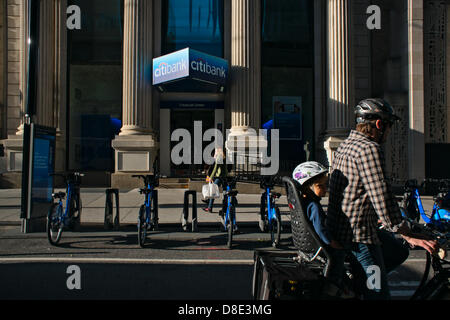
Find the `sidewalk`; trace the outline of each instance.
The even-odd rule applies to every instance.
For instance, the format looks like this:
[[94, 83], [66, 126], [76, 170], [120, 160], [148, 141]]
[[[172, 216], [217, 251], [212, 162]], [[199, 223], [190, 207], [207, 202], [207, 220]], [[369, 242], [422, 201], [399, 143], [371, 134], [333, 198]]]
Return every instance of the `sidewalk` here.
[[[187, 189], [159, 189], [159, 223], [164, 224], [180, 224], [180, 220], [183, 209], [184, 193]], [[106, 200], [105, 189], [101, 188], [81, 188], [82, 209], [82, 223], [97, 224], [103, 225], [104, 221], [105, 201]], [[20, 225], [21, 221], [20, 217], [21, 189], [0, 189], [0, 224], [15, 224]], [[119, 195], [120, 215], [120, 221], [121, 225], [128, 224], [136, 224], [139, 209], [144, 200], [144, 196], [139, 194], [138, 189], [131, 190], [121, 190]], [[259, 206], [260, 200], [260, 194], [238, 194], [237, 222], [254, 223], [256, 228], [258, 225]], [[201, 193], [197, 192], [197, 206], [198, 224], [220, 224], [218, 213], [221, 207], [221, 198], [215, 201], [213, 213], [207, 213], [200, 209], [206, 206], [201, 200]], [[282, 196], [278, 202], [280, 209], [283, 223], [289, 223], [290, 219], [286, 196]], [[433, 199], [429, 196], [423, 196], [422, 200], [426, 213], [430, 213], [433, 205]], [[322, 204], [326, 210], [328, 198], [322, 198]], [[66, 191], [61, 188], [54, 191]]]
[[[183, 205], [185, 189], [158, 189], [159, 224], [181, 224], [181, 215], [183, 211]], [[106, 195], [104, 188], [81, 188], [82, 210], [82, 214], [81, 223], [98, 224], [103, 225], [104, 221]], [[15, 224], [20, 225], [21, 221], [20, 216], [21, 189], [0, 189], [0, 224]], [[120, 224], [136, 224], [139, 210], [144, 201], [144, 196], [139, 194], [139, 189], [121, 190], [119, 194]], [[238, 201], [237, 214], [237, 222], [255, 223], [256, 228], [258, 224], [259, 206], [261, 194], [239, 194], [237, 197]], [[202, 198], [201, 193], [197, 192], [197, 218], [199, 224], [220, 224], [218, 212], [221, 208], [221, 199], [216, 200], [214, 206], [213, 213], [207, 213], [202, 210], [206, 205], [201, 200]], [[285, 195], [278, 202], [282, 216], [282, 221], [288, 223], [289, 221], [289, 210]], [[55, 189], [55, 192], [66, 191], [62, 189]]]

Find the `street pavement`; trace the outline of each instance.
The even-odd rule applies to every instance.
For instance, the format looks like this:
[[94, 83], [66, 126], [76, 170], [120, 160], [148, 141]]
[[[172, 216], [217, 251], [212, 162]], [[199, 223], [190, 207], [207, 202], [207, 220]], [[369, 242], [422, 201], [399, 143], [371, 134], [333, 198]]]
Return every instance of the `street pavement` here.
[[[217, 201], [213, 213], [207, 213], [202, 210], [201, 194], [197, 194], [198, 210], [198, 232], [182, 231], [180, 220], [183, 208], [184, 189], [159, 189], [159, 230], [151, 233], [145, 249], [138, 247], [136, 232], [137, 215], [143, 200], [137, 189], [121, 190], [119, 198], [120, 208], [120, 230], [104, 230], [105, 189], [82, 188], [81, 193], [83, 208], [81, 229], [77, 232], [63, 232], [60, 247], [49, 246], [45, 233], [22, 234], [20, 230], [20, 205], [21, 191], [17, 189], [0, 189], [0, 299], [177, 299], [221, 300], [234, 299], [251, 299], [254, 250], [272, 250], [269, 234], [259, 232], [258, 221], [260, 194], [238, 194], [237, 221], [241, 231], [233, 238], [233, 250], [226, 248], [226, 235], [220, 228], [218, 212], [221, 201]], [[423, 250], [412, 250], [405, 264], [392, 273], [389, 278], [393, 297], [397, 299], [406, 299], [419, 284], [425, 266], [425, 255]], [[283, 229], [281, 245], [277, 250], [294, 250], [290, 230], [290, 220], [286, 197], [282, 196], [279, 202], [282, 215]], [[67, 290], [66, 282], [68, 275], [67, 268], [72, 265], [80, 266], [83, 276], [83, 291]], [[431, 210], [433, 200], [429, 197], [423, 197], [425, 210]], [[323, 206], [327, 207], [327, 198], [323, 198]]]

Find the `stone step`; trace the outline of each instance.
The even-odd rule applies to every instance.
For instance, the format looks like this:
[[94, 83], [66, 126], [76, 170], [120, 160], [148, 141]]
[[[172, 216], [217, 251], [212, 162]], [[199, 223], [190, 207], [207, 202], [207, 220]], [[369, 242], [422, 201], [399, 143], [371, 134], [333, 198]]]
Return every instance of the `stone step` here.
[[159, 188], [168, 189], [188, 189], [190, 180], [189, 178], [161, 178], [159, 181]]

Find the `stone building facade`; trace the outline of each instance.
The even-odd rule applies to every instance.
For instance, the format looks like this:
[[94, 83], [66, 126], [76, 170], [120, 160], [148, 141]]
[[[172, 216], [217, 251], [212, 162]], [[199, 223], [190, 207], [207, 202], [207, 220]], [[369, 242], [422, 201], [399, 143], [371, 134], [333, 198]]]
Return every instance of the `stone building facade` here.
[[[33, 122], [57, 129], [56, 170], [86, 170], [90, 186], [130, 186], [131, 174], [151, 172], [153, 160], [159, 152], [161, 172], [173, 177], [186, 172], [170, 164], [171, 132], [190, 121], [201, 120], [210, 127], [231, 129], [231, 136], [245, 139], [251, 129], [258, 129], [275, 114], [275, 100], [301, 101], [300, 138], [286, 140], [280, 150], [283, 160], [282, 169], [288, 172], [295, 163], [310, 159], [329, 164], [336, 149], [354, 126], [353, 106], [365, 97], [380, 97], [389, 100], [403, 120], [395, 128], [386, 146], [387, 168], [393, 178], [450, 177], [447, 169], [438, 171], [440, 154], [450, 159], [450, 108], [447, 58], [450, 54], [448, 17], [450, 5], [447, 1], [425, 0], [293, 0], [281, 1], [237, 0], [196, 0], [191, 8], [181, 8], [182, 0], [116, 0], [106, 5], [104, 0], [45, 0], [40, 2], [37, 110]], [[28, 0], [0, 0], [0, 138], [5, 152], [0, 159], [2, 187], [21, 186], [22, 142], [26, 85]], [[153, 86], [147, 75], [152, 59], [177, 50], [183, 44], [200, 48], [229, 62], [229, 81], [224, 93], [180, 88], [162, 92]], [[104, 114], [121, 122], [120, 132], [112, 136], [104, 149], [100, 138], [94, 135], [96, 121], [102, 121]], [[80, 30], [69, 28], [67, 21], [76, 12], [70, 10], [74, 5], [81, 9]], [[373, 6], [380, 9], [380, 29], [372, 29], [367, 22], [374, 17]], [[215, 46], [206, 46], [201, 38], [204, 33]], [[91, 157], [95, 150], [108, 150], [96, 158]], [[199, 108], [182, 109], [188, 103]]]

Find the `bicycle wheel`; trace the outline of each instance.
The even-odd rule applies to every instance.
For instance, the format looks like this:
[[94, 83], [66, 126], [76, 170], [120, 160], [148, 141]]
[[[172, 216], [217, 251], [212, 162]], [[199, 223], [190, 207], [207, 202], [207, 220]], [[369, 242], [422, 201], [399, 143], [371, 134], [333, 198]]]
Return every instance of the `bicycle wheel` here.
[[234, 215], [231, 208], [230, 207], [230, 212], [228, 221], [227, 222], [227, 232], [228, 234], [227, 245], [230, 250], [232, 247], [233, 236], [234, 230], [233, 231], [234, 225], [233, 226]]
[[58, 203], [54, 203], [50, 208], [47, 218], [47, 224], [46, 226], [48, 239], [50, 244], [56, 246], [60, 241], [64, 225], [62, 221], [62, 214], [63, 216], [62, 207]]
[[275, 216], [271, 221], [271, 237], [272, 245], [275, 249], [279, 244], [280, 242], [281, 232], [281, 215], [279, 209], [280, 208], [275, 208]]
[[71, 212], [69, 214], [70, 218], [69, 229], [73, 231], [75, 231], [79, 230], [81, 218], [81, 206], [82, 206], [81, 202], [81, 198], [76, 194], [75, 193], [71, 200], [70, 207]]
[[111, 197], [107, 197], [105, 205], [105, 209], [104, 228], [105, 230], [109, 230], [113, 229], [113, 206]]
[[157, 190], [154, 190], [152, 195], [151, 204], [151, 210], [150, 208], [151, 216], [151, 230], [153, 231], [157, 231], [158, 229], [158, 209]]
[[144, 205], [143, 204], [140, 208], [138, 222], [138, 241], [140, 248], [144, 248], [145, 243], [147, 234], [147, 229], [146, 214], [146, 210]]

